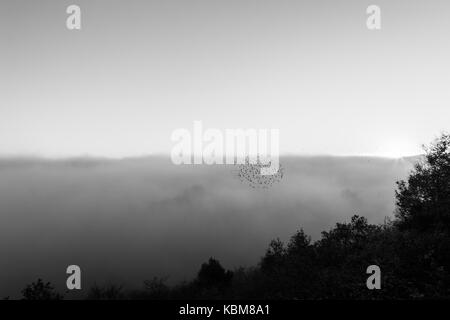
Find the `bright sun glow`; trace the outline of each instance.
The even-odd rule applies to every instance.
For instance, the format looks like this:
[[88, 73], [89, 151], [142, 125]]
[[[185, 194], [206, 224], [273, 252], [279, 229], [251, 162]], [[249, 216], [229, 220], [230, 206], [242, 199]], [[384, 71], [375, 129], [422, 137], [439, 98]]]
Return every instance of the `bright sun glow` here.
[[380, 145], [378, 150], [377, 155], [385, 157], [394, 158], [398, 158], [421, 154], [420, 146], [415, 145], [407, 140], [395, 139], [391, 139]]

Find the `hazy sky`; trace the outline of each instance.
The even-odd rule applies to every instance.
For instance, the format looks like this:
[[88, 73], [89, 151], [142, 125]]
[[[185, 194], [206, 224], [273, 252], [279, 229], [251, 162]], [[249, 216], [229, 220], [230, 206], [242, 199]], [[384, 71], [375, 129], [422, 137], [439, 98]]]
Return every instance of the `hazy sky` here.
[[[448, 128], [450, 92], [449, 1], [380, 1], [334, 1], [234, 0], [120, 1], [43, 1], [0, 0], [0, 154], [31, 154], [47, 156], [65, 156], [86, 154], [108, 156], [129, 156], [153, 153], [169, 153], [173, 143], [169, 140], [173, 130], [183, 127], [190, 129], [194, 120], [202, 120], [205, 127], [226, 128], [279, 128], [282, 153], [404, 155], [420, 153], [420, 146]], [[382, 13], [382, 31], [369, 31], [366, 27], [366, 7], [371, 4], [380, 5]], [[82, 31], [66, 30], [66, 7], [71, 4], [80, 5], [82, 12]]]

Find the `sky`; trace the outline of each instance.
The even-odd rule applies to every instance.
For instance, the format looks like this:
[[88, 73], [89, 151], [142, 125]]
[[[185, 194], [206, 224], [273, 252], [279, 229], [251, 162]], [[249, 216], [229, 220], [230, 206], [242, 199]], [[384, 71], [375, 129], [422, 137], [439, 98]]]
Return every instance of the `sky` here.
[[[33, 155], [49, 157], [90, 156], [121, 157], [171, 153], [171, 133], [178, 128], [192, 129], [193, 121], [200, 120], [205, 127], [222, 129], [247, 128], [280, 130], [280, 151], [285, 154], [308, 154], [406, 156], [421, 153], [421, 144], [428, 143], [448, 127], [450, 92], [450, 46], [448, 42], [450, 1], [317, 0], [303, 1], [270, 0], [260, 1], [211, 0], [125, 1], [107, 0], [47, 1], [0, 1], [0, 155]], [[66, 28], [67, 8], [71, 3], [81, 6], [82, 29], [70, 31]], [[381, 30], [368, 30], [366, 9], [371, 3], [381, 7]]]

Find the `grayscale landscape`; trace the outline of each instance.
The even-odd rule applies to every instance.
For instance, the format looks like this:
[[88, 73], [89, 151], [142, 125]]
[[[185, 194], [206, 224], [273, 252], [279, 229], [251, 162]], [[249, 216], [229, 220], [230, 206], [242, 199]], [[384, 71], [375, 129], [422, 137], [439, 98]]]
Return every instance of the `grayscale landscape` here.
[[193, 165], [174, 166], [166, 157], [146, 157], [117, 160], [86, 158], [59, 160], [46, 160], [34, 158], [11, 158], [0, 160], [0, 251], [5, 259], [0, 259], [0, 296], [19, 296], [22, 287], [40, 277], [57, 284], [57, 288], [63, 293], [66, 276], [64, 271], [68, 264], [82, 265], [84, 285], [115, 283], [130, 288], [141, 286], [143, 280], [155, 277], [168, 277], [168, 284], [191, 279], [202, 263], [212, 256], [218, 259], [229, 269], [255, 264], [264, 253], [269, 241], [278, 237], [285, 240], [301, 227], [316, 240], [320, 236], [320, 232], [332, 228], [336, 222], [349, 221], [350, 217], [356, 214], [366, 217], [370, 223], [383, 223], [385, 218], [393, 216], [395, 182], [406, 177], [417, 158], [337, 157], [285, 157], [280, 160], [285, 174], [281, 181], [266, 189], [252, 188], [237, 178], [237, 166]]

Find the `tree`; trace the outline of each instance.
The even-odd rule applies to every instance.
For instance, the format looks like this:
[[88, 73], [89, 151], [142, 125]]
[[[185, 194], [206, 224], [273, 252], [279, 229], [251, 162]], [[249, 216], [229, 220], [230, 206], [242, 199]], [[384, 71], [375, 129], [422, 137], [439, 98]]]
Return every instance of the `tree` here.
[[397, 207], [396, 216], [398, 220], [398, 226], [402, 229], [408, 229], [423, 232], [431, 231], [435, 233], [438, 232], [445, 232], [448, 236], [450, 229], [450, 134], [444, 134], [428, 147], [429, 148], [425, 148], [426, 153], [424, 161], [418, 163], [406, 182], [404, 180], [397, 182], [398, 186], [396, 193], [396, 201]]
[[54, 288], [50, 283], [51, 282], [44, 283], [42, 279], [38, 279], [37, 282], [34, 282], [26, 286], [26, 288], [22, 290], [23, 300], [60, 300], [64, 297], [55, 291]]
[[424, 148], [426, 153], [423, 161], [418, 163], [406, 181], [398, 181], [398, 190], [396, 191], [397, 217], [396, 225], [403, 234], [404, 249], [400, 252], [405, 265], [410, 265], [407, 275], [420, 285], [419, 291], [424, 292], [423, 296], [448, 296], [450, 285], [450, 134], [443, 134], [429, 146]]
[[221, 265], [219, 261], [214, 259], [211, 257], [207, 263], [203, 263], [198, 274], [197, 278], [200, 285], [204, 287], [209, 288], [213, 287], [222, 288], [228, 286], [230, 283], [233, 275], [231, 271], [226, 271]]

